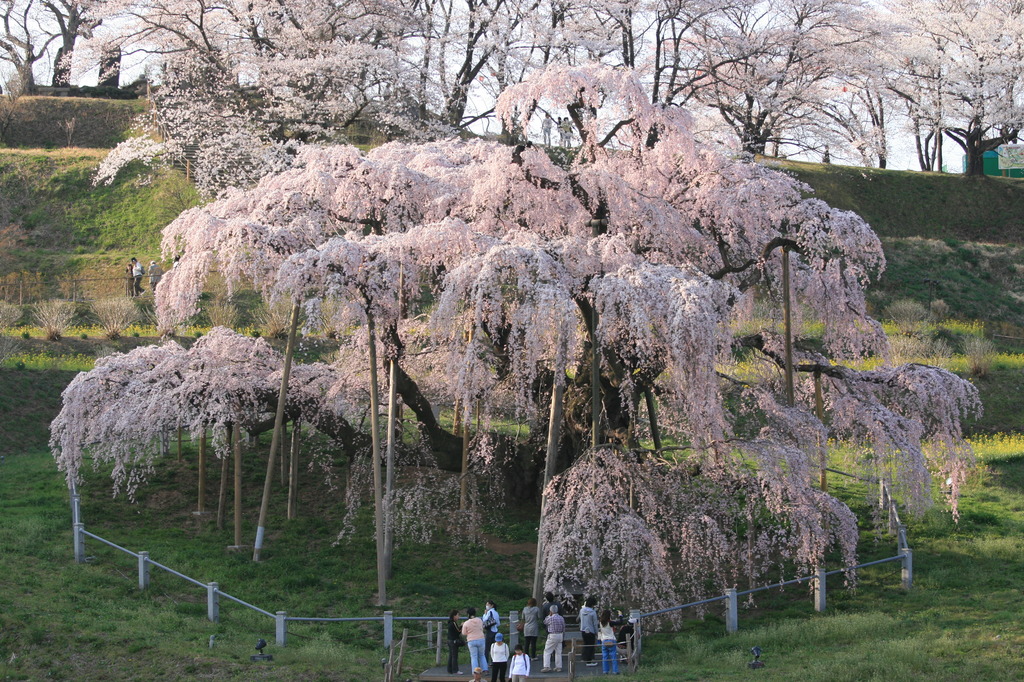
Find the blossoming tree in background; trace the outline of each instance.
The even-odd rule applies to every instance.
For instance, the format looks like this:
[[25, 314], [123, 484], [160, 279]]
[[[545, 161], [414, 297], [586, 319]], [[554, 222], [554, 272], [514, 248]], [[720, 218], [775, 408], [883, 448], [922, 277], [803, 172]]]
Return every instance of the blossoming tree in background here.
[[[551, 67], [502, 93], [497, 110], [509, 129], [528, 130], [531, 116], [557, 109], [566, 111], [583, 137], [575, 161], [562, 168], [538, 148], [474, 141], [384, 145], [364, 155], [350, 147], [305, 148], [289, 170], [183, 214], [164, 231], [164, 250], [182, 257], [156, 291], [160, 325], [167, 331], [194, 313], [207, 276], [215, 268], [232, 285], [250, 283], [316, 310], [333, 310], [357, 330], [351, 342], [379, 345], [398, 396], [413, 414], [441, 469], [463, 472], [463, 434], [439, 422], [434, 408], [456, 408], [465, 424], [476, 410], [482, 423], [525, 416], [537, 425], [524, 443], [478, 433], [470, 459], [544, 487], [539, 567], [546, 590], [578, 585], [581, 591], [645, 607], [661, 606], [762, 577], [771, 570], [820, 566], [833, 549], [852, 561], [857, 539], [856, 521], [847, 507], [815, 485], [828, 439], [847, 439], [861, 446], [860, 473], [886, 479], [914, 511], [928, 504], [932, 471], [953, 479], [954, 498], [972, 457], [960, 434], [960, 418], [980, 408], [975, 388], [947, 371], [918, 365], [858, 370], [843, 362], [887, 354], [885, 335], [865, 309], [864, 286], [884, 265], [880, 243], [862, 219], [804, 196], [807, 188], [786, 175], [710, 151], [693, 140], [686, 112], [651, 103], [634, 72], [625, 69]], [[820, 338], [810, 337], [811, 321], [824, 328]], [[755, 301], [772, 314], [750, 315]]]

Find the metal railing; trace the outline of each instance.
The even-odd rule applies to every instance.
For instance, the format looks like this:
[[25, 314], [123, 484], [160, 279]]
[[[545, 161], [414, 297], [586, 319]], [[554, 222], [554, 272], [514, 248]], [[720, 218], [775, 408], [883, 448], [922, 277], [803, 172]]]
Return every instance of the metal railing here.
[[[207, 618], [213, 622], [219, 622], [221, 597], [275, 620], [275, 644], [286, 647], [288, 622], [334, 623], [357, 622], [380, 622], [383, 627], [383, 643], [385, 648], [394, 649], [394, 628], [396, 621], [426, 622], [426, 650], [434, 650], [436, 664], [441, 665], [444, 616], [414, 616], [396, 617], [392, 611], [385, 611], [382, 616], [344, 617], [322, 617], [288, 616], [286, 611], [270, 612], [221, 590], [217, 582], [204, 583], [153, 560], [146, 551], [132, 551], [86, 530], [81, 518], [81, 499], [72, 485], [71, 496], [75, 562], [86, 563], [85, 539], [90, 538], [137, 559], [139, 590], [149, 588], [151, 568], [155, 567], [207, 591]], [[642, 650], [642, 621], [646, 619], [682, 610], [719, 602], [726, 602], [725, 619], [727, 633], [735, 633], [739, 628], [738, 611], [739, 597], [792, 585], [814, 581], [813, 600], [815, 611], [821, 612], [826, 609], [826, 577], [895, 561], [902, 562], [901, 581], [904, 589], [911, 589], [913, 580], [912, 551], [907, 543], [907, 528], [901, 521], [896, 505], [885, 482], [878, 479], [880, 490], [879, 502], [888, 509], [889, 528], [897, 534], [897, 555], [827, 571], [819, 567], [814, 574], [744, 590], [730, 588], [722, 595], [648, 612], [632, 609], [629, 616], [634, 625], [634, 635], [627, 643], [627, 665], [636, 670]], [[517, 627], [519, 612], [509, 611], [509, 646], [514, 648], [520, 639]], [[836, 473], [858, 478], [844, 472], [830, 470]], [[403, 633], [404, 642], [409, 633]], [[859, 479], [874, 483], [871, 479]]]
[[72, 487], [71, 498], [74, 542], [74, 556], [77, 563], [86, 563], [85, 540], [89, 538], [137, 560], [139, 590], [149, 589], [152, 570], [156, 568], [205, 590], [207, 597], [207, 618], [212, 622], [220, 622], [220, 604], [222, 598], [274, 620], [276, 645], [284, 647], [287, 641], [287, 623], [293, 622], [343, 623], [348, 622], [377, 622], [383, 625], [383, 647], [391, 647], [394, 637], [394, 625], [396, 621], [409, 621], [426, 622], [431, 648], [437, 649], [436, 658], [440, 661], [441, 627], [440, 622], [447, 620], [447, 616], [426, 616], [396, 617], [392, 611], [386, 611], [380, 616], [348, 617], [320, 617], [288, 616], [286, 611], [281, 610], [272, 612], [259, 607], [222, 590], [217, 582], [203, 582], [152, 559], [148, 551], [133, 551], [87, 530], [81, 519], [81, 503], [79, 494]]
[[636, 658], [642, 652], [641, 626], [643, 619], [718, 602], [726, 602], [725, 610], [726, 632], [731, 633], [738, 631], [738, 599], [742, 596], [810, 581], [814, 583], [813, 600], [815, 611], [820, 612], [826, 610], [826, 589], [827, 577], [861, 569], [867, 567], [897, 561], [901, 562], [901, 584], [904, 589], [911, 589], [913, 582], [913, 554], [907, 542], [907, 527], [901, 520], [896, 503], [884, 479], [868, 479], [834, 469], [828, 471], [873, 484], [879, 483], [879, 506], [887, 512], [887, 524], [890, 531], [896, 533], [897, 555], [827, 571], [819, 567], [814, 574], [772, 584], [740, 591], [734, 588], [727, 589], [723, 595], [645, 613], [635, 609], [630, 611], [630, 618], [635, 620]]
[[[133, 279], [123, 274], [117, 275], [86, 277], [43, 277], [41, 273], [28, 273], [20, 272], [0, 276], [0, 300], [20, 305], [26, 305], [44, 300], [57, 299], [79, 302], [87, 302], [99, 299], [120, 296], [131, 296], [134, 284]], [[145, 273], [142, 280], [143, 294], [152, 294], [150, 275]]]

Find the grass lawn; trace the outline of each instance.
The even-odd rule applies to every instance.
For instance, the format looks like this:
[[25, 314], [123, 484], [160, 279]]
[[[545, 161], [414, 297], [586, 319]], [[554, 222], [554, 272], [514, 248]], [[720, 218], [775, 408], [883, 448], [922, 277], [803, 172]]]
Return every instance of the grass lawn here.
[[[1024, 576], [1024, 454], [1018, 440], [995, 441], [963, 500], [959, 526], [938, 507], [910, 525], [916, 587], [902, 591], [897, 562], [862, 570], [856, 591], [830, 584], [828, 611], [815, 614], [806, 586], [760, 598], [753, 608], [741, 609], [739, 634], [726, 635], [720, 612], [686, 622], [681, 632], [648, 635], [640, 680], [739, 679], [752, 674], [776, 680], [1014, 679], [1024, 650], [1020, 586]], [[221, 599], [221, 623], [207, 622], [204, 591], [155, 569], [150, 590], [139, 592], [134, 559], [89, 540], [86, 565], [73, 563], [67, 491], [47, 452], [7, 455], [0, 469], [0, 676], [4, 679], [220, 679], [379, 680], [380, 632], [377, 624], [315, 625], [290, 623], [288, 647], [268, 649], [276, 659], [269, 665], [249, 662], [257, 637], [274, 642], [273, 620]], [[315, 484], [307, 489], [297, 521], [271, 517], [264, 561], [253, 565], [248, 552], [230, 553], [231, 521], [219, 532], [211, 519], [194, 518], [195, 459], [187, 449], [185, 461], [164, 460], [136, 504], [110, 497], [106, 472], [88, 473], [83, 488], [83, 511], [88, 529], [130, 549], [149, 551], [152, 558], [264, 609], [306, 616], [380, 615], [374, 603], [374, 555], [368, 513], [360, 521], [363, 531], [353, 540], [334, 546], [341, 496]], [[437, 615], [494, 597], [504, 612], [524, 603], [533, 563], [529, 553], [496, 554], [483, 548], [440, 545], [399, 547], [389, 592], [396, 615]], [[892, 537], [878, 537], [868, 523], [863, 529], [861, 561], [894, 554]], [[839, 494], [867, 518], [864, 488], [833, 480]], [[259, 490], [246, 493], [244, 537], [251, 542]], [[761, 646], [766, 667], [754, 673], [745, 667], [753, 645]], [[431, 657], [424, 653], [407, 656], [409, 674], [428, 668]]]

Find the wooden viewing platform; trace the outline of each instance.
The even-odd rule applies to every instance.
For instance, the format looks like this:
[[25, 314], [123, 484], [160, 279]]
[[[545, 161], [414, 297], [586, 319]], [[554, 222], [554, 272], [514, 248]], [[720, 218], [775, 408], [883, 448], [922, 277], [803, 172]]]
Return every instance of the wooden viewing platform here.
[[[473, 678], [470, 669], [469, 663], [460, 663], [461, 674], [447, 674], [445, 666], [435, 667], [420, 674], [417, 678], [420, 682], [471, 682]], [[531, 662], [537, 665], [535, 669], [531, 667], [530, 680], [543, 680], [551, 682], [567, 682], [571, 679], [566, 665], [561, 672], [552, 672], [544, 673], [540, 672], [542, 660]], [[593, 667], [586, 667], [581, 661], [576, 664], [574, 678], [578, 678], [598, 676], [604, 677], [601, 665]], [[620, 660], [620, 676], [626, 674], [624, 670], [626, 664]], [[486, 680], [490, 681], [490, 671], [481, 676]]]
[[[558, 672], [542, 672], [543, 662], [542, 642], [538, 642], [538, 657], [531, 661], [530, 680], [538, 679], [553, 682], [568, 682], [573, 679], [604, 676], [601, 648], [597, 645], [594, 660], [599, 664], [592, 667], [585, 665], [577, 653], [582, 645], [579, 632], [567, 631], [562, 656], [562, 670]], [[459, 674], [448, 674], [446, 665], [436, 666], [418, 675], [417, 679], [421, 682], [450, 682], [469, 681], [473, 680], [468, 652], [462, 647], [459, 659]], [[619, 669], [619, 675], [628, 675], [628, 665], [620, 654]], [[481, 677], [485, 680], [490, 681], [490, 670]]]

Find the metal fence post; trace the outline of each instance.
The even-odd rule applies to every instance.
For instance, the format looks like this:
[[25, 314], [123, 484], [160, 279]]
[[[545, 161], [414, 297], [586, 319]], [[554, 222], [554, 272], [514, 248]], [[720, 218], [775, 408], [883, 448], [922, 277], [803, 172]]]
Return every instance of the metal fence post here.
[[911, 589], [913, 584], [912, 550], [909, 548], [905, 547], [900, 549], [900, 554], [903, 555], [901, 576], [904, 589]]
[[207, 583], [207, 596], [208, 618], [211, 622], [219, 622], [219, 610], [218, 583], [214, 582]]
[[826, 608], [826, 571], [820, 567], [816, 569], [816, 577], [814, 581], [814, 607], [816, 612], [823, 612]]
[[386, 648], [391, 646], [393, 641], [393, 611], [385, 611], [383, 615], [384, 637], [384, 645]]
[[725, 595], [727, 599], [726, 614], [726, 628], [728, 633], [735, 633], [738, 629], [738, 615], [737, 592], [736, 588], [727, 588]]
[[508, 642], [510, 649], [514, 651], [515, 647], [519, 642], [519, 632], [517, 629], [517, 624], [519, 621], [519, 612], [515, 610], [509, 612], [509, 630], [510, 634]]
[[140, 591], [149, 588], [150, 578], [150, 574], [149, 553], [146, 551], [140, 551], [138, 554], [138, 583]]
[[908, 547], [907, 538], [907, 526], [904, 524], [899, 524], [897, 534], [898, 532], [898, 547], [900, 550], [904, 549]]
[[286, 611], [276, 611], [275, 624], [276, 644], [281, 647], [286, 646], [287, 633], [286, 616]]
[[446, 629], [447, 623], [443, 624], [439, 621], [437, 625], [437, 631], [435, 657], [435, 665], [439, 667], [442, 663], [442, 628]]
[[73, 524], [77, 524], [81, 522], [81, 499], [79, 493], [73, 493], [71, 497], [72, 509], [72, 520]]
[[629, 618], [634, 621], [633, 650], [633, 658], [638, 659], [642, 649], [641, 625], [642, 621], [640, 617], [641, 611], [638, 609], [630, 609]]
[[74, 554], [76, 563], [85, 563], [85, 549], [84, 524], [80, 522], [74, 524], [73, 532], [74, 538]]

